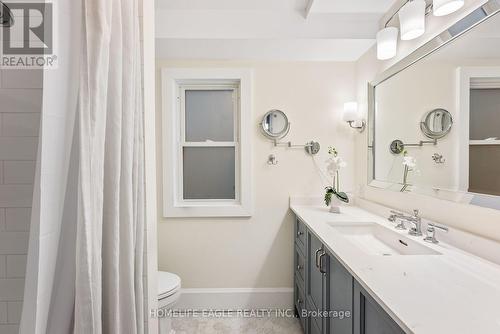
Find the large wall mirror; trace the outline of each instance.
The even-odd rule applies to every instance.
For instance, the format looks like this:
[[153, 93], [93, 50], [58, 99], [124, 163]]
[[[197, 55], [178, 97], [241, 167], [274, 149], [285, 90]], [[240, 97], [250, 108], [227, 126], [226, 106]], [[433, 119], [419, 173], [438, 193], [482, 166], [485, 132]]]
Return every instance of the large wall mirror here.
[[450, 200], [500, 209], [500, 13], [500, 1], [490, 1], [405, 59], [388, 70], [370, 85], [369, 142], [369, 182], [371, 186], [403, 192], [413, 192]]

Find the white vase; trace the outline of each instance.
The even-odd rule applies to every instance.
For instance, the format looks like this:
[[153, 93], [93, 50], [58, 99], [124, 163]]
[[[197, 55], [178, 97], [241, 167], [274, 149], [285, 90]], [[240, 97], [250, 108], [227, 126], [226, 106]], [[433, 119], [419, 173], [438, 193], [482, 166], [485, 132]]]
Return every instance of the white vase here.
[[334, 195], [332, 195], [329, 212], [332, 213], [337, 213], [337, 214], [341, 213], [340, 208], [340, 206], [342, 202]]

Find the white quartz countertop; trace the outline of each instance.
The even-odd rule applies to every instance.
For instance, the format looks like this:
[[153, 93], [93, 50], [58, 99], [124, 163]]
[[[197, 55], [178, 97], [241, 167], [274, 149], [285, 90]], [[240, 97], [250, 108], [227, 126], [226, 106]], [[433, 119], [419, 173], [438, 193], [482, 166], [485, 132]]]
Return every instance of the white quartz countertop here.
[[[344, 206], [340, 214], [329, 213], [327, 207], [299, 204], [292, 204], [291, 209], [323, 243], [328, 249], [350, 272], [354, 277], [406, 332], [418, 334], [500, 334], [500, 266], [442, 242], [435, 245], [424, 242], [421, 237], [408, 236], [407, 231], [397, 231], [387, 219], [355, 206]], [[329, 222], [364, 222], [377, 223], [439, 252], [441, 255], [401, 255], [389, 256], [369, 255], [350, 242], [327, 223]]]

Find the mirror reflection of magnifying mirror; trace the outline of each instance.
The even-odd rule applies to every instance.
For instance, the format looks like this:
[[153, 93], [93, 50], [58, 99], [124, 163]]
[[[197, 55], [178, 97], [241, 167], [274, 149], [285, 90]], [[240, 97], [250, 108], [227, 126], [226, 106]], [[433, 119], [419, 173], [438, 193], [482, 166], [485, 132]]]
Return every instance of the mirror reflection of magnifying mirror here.
[[451, 130], [453, 122], [452, 116], [447, 110], [443, 109], [434, 109], [434, 110], [427, 112], [424, 116], [420, 124], [421, 129], [424, 134], [428, 137], [432, 139], [438, 139], [442, 138], [448, 134]]

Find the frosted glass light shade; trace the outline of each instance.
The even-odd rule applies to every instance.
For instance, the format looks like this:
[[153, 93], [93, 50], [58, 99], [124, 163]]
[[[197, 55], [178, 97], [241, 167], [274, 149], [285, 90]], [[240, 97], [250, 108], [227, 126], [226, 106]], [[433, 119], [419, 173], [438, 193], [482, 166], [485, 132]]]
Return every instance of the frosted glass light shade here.
[[399, 12], [399, 16], [401, 31], [401, 40], [411, 40], [416, 38], [422, 35], [425, 31], [425, 16], [426, 4], [424, 0], [414, 0], [409, 2], [402, 7]]
[[398, 29], [394, 27], [389, 27], [383, 29], [378, 32], [376, 37], [377, 41], [377, 58], [380, 60], [384, 60], [392, 58], [396, 55], [397, 51], [397, 47]]
[[433, 0], [433, 15], [436, 16], [444, 16], [452, 13], [464, 6], [464, 4], [465, 0]]
[[359, 120], [358, 106], [357, 102], [346, 102], [348, 103], [344, 103], [344, 107], [343, 116], [342, 114], [343, 121], [349, 122], [350, 121], [355, 121]]

